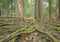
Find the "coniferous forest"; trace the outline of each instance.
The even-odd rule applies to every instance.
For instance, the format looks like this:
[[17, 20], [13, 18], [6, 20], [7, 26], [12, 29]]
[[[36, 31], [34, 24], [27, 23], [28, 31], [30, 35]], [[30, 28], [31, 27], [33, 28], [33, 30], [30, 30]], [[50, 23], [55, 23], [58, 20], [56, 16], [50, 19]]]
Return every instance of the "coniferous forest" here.
[[60, 0], [0, 0], [0, 42], [60, 42]]

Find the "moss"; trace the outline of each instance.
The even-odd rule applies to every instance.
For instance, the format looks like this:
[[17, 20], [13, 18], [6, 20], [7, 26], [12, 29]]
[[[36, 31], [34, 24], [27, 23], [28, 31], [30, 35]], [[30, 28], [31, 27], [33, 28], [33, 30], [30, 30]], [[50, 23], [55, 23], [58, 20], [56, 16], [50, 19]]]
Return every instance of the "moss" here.
[[53, 28], [49, 28], [52, 30], [60, 31], [60, 27], [55, 27]]

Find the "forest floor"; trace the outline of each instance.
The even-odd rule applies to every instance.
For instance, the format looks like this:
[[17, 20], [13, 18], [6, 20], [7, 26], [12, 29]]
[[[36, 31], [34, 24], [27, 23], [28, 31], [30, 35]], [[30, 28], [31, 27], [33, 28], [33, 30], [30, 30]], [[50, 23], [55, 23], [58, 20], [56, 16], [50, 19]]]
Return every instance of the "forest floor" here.
[[[21, 37], [20, 42], [23, 42], [24, 39], [24, 42], [60, 42], [60, 28], [59, 30], [60, 26], [59, 28], [58, 25], [56, 29], [54, 25], [50, 25], [49, 22], [44, 22], [44, 25], [43, 23], [44, 26], [41, 26], [39, 22], [37, 23], [39, 27], [36, 28], [39, 28], [39, 30], [37, 30], [34, 32], [29, 34], [25, 34], [21, 35]], [[33, 24], [28, 28], [34, 28], [35, 30], [36, 27], [36, 26], [37, 25]], [[35, 23], [36, 23], [36, 22], [35, 21]]]
[[[50, 25], [48, 21], [44, 21], [44, 23], [42, 24], [39, 22], [36, 21], [30, 25], [29, 27], [27, 27], [27, 29], [25, 29], [25, 32], [22, 33], [19, 37], [20, 37], [19, 40], [18, 40], [19, 42], [60, 42], [60, 25], [57, 25], [55, 26], [53, 24], [51, 25], [51, 24]], [[0, 20], [0, 40], [4, 39], [6, 37], [12, 33], [14, 33], [16, 31], [26, 26], [27, 25], [33, 20], [24, 20], [25, 22], [20, 22], [20, 21], [18, 21], [18, 24], [17, 21], [14, 19], [14, 22], [12, 21], [12, 22], [9, 19], [10, 23], [9, 22], [7, 24], [9, 24], [9, 25], [6, 25], [6, 23], [8, 21], [8, 19], [5, 19], [1, 22]], [[15, 42], [14, 40], [9, 42]], [[4, 23], [4, 25], [1, 25], [2, 24], [2, 22]], [[10, 25], [11, 22], [13, 25]], [[13, 23], [15, 23], [14, 25]], [[32, 30], [33, 32], [31, 32]], [[26, 34], [25, 32], [27, 32]], [[5, 26], [7, 26], [5, 27]], [[1, 19], [0, 19], [1, 20]], [[12, 19], [13, 20], [13, 19]], [[4, 22], [3, 21], [4, 21]], [[16, 21], [16, 22], [15, 22]], [[17, 24], [16, 24], [17, 23]], [[15, 24], [16, 24], [16, 25]], [[34, 30], [34, 31], [33, 30]], [[30, 32], [31, 32], [31, 33]]]

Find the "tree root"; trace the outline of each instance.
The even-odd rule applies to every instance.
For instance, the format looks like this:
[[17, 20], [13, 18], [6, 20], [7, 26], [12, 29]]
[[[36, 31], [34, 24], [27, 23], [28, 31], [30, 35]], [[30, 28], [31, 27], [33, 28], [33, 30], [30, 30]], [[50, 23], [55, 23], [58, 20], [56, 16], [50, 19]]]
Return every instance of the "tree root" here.
[[23, 28], [19, 30], [18, 30], [15, 32], [9, 35], [5, 38], [0, 41], [1, 42], [6, 42], [17, 36], [21, 34], [24, 34], [31, 33], [37, 30], [39, 32], [45, 34], [50, 38], [51, 38], [53, 42], [59, 42], [59, 40], [58, 40], [53, 36], [47, 32], [44, 32], [38, 28], [40, 27], [35, 23], [33, 23], [37, 26], [36, 27], [35, 29], [25, 31], [26, 28], [27, 30], [27, 26], [28, 27], [34, 22], [31, 23]]
[[50, 38], [51, 38], [53, 42], [60, 42], [60, 40], [58, 40], [52, 35], [47, 32], [42, 32], [44, 31], [40, 30], [38, 25], [36, 24], [35, 23], [36, 27], [36, 30], [41, 33], [45, 34]]
[[36, 30], [30, 30], [32, 31], [27, 31], [15, 32], [10, 35], [9, 35], [5, 38], [0, 41], [1, 42], [6, 42], [19, 35], [24, 34], [28, 34], [34, 32]]
[[[21, 34], [23, 34], [23, 33], [30, 33], [36, 30], [32, 30], [28, 32], [28, 31], [24, 31], [25, 29], [27, 29], [27, 27], [29, 27], [34, 21], [32, 21], [30, 24], [22, 28], [22, 29], [20, 29], [12, 33], [5, 38], [1, 40], [0, 40], [0, 42], [6, 42], [10, 40], [13, 38]], [[22, 32], [23, 31], [23, 32]]]
[[58, 40], [53, 36], [47, 32], [44, 32], [40, 30], [36, 30], [39, 32], [45, 34], [50, 38], [51, 38], [53, 42], [59, 42], [59, 40]]

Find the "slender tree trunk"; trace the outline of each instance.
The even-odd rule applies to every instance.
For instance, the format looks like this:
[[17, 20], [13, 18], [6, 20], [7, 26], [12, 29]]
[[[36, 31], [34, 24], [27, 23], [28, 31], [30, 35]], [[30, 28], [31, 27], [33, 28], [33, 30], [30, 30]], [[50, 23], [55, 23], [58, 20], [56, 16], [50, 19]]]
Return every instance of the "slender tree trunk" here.
[[23, 13], [22, 4], [21, 0], [17, 0], [19, 12], [19, 19], [22, 20], [24, 19]]
[[35, 17], [39, 22], [41, 20], [42, 16], [42, 0], [36, 0], [36, 13]]
[[1, 10], [0, 12], [0, 17], [1, 15]]
[[42, 0], [36, 0], [36, 13], [35, 17], [38, 23], [39, 22], [40, 23], [40, 27], [41, 29], [44, 28], [44, 19], [43, 8]]
[[59, 21], [60, 19], [60, 0], [58, 0], [57, 5], [58, 3], [57, 13], [57, 17]]
[[51, 0], [49, 0], [49, 17], [50, 21], [52, 19], [51, 16], [52, 18], [51, 11]]

